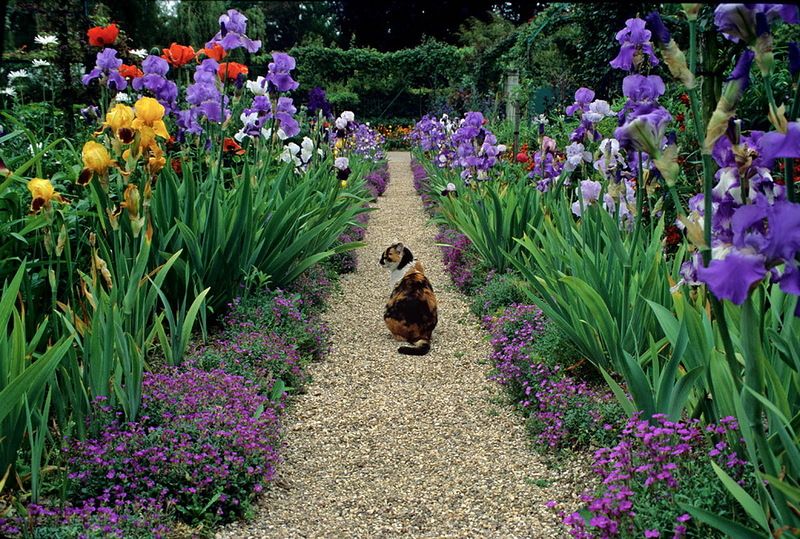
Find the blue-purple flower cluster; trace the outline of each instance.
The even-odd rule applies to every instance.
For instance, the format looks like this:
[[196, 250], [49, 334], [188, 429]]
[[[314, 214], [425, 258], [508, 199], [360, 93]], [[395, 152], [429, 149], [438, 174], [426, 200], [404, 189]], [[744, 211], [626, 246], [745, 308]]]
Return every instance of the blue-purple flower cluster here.
[[417, 123], [409, 136], [410, 140], [417, 142], [423, 150], [437, 153], [435, 160], [439, 167], [449, 167], [460, 171], [460, 175], [466, 184], [474, 180], [486, 180], [490, 178], [489, 171], [498, 161], [499, 155], [506, 150], [505, 145], [499, 144], [494, 134], [485, 126], [486, 121], [481, 112], [466, 112], [459, 124], [451, 124], [448, 118], [437, 119], [431, 116], [427, 116]]

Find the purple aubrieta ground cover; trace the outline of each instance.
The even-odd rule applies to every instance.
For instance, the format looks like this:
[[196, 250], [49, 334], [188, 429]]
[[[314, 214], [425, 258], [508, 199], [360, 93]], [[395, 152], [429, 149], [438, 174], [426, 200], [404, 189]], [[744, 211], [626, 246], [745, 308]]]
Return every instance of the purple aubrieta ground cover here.
[[724, 418], [717, 424], [702, 426], [698, 420], [670, 421], [662, 415], [656, 415], [651, 422], [634, 417], [627, 422], [616, 445], [595, 451], [594, 470], [602, 482], [594, 492], [582, 494], [585, 510], [563, 516], [572, 537], [579, 539], [629, 537], [664, 538], [705, 537], [713, 535], [709, 529], [703, 531], [678, 504], [690, 502], [698, 507], [724, 514], [732, 505], [732, 500], [715, 479], [710, 464], [715, 462], [734, 478], [742, 478], [747, 465], [732, 448], [730, 442], [738, 440], [738, 425], [733, 417]]

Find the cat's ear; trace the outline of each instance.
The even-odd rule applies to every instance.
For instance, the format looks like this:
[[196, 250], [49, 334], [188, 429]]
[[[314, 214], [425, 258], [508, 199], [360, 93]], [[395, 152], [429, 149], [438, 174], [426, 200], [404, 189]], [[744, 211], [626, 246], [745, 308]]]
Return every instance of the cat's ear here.
[[402, 242], [397, 242], [395, 245], [395, 249], [399, 252], [401, 253], [404, 251], [405, 247]]

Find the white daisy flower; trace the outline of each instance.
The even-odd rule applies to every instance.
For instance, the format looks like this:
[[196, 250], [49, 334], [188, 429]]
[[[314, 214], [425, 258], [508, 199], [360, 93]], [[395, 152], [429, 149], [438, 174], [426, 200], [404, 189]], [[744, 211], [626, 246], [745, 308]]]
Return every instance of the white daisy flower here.
[[115, 97], [115, 101], [121, 103], [128, 103], [132, 100], [131, 99], [129, 95], [125, 93], [118, 93]]
[[51, 62], [50, 62], [46, 60], [38, 59], [34, 59], [32, 62], [32, 67], [36, 68], [43, 67], [47, 67], [52, 66]]
[[6, 95], [11, 97], [15, 97], [17, 95], [16, 90], [12, 87], [8, 87], [1, 90], [0, 91], [0, 95]]
[[16, 70], [8, 72], [8, 78], [9, 82], [13, 81], [19, 78], [29, 78], [29, 72], [24, 69], [20, 70]]
[[49, 35], [47, 34], [41, 35], [42, 34], [35, 36], [34, 41], [38, 44], [42, 46], [57, 45], [59, 41], [55, 35]]
[[128, 52], [133, 56], [143, 59], [148, 56], [148, 52], [145, 48], [142, 48], [138, 49], [133, 49]]

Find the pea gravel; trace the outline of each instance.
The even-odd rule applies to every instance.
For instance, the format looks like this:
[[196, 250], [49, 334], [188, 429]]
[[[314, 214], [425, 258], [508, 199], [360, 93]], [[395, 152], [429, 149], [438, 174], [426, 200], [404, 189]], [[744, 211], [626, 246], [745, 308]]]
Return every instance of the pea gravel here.
[[[477, 537], [518, 538], [552, 538], [566, 535], [554, 510], [544, 507], [548, 499], [559, 501], [558, 508], [571, 511], [577, 506], [577, 496], [585, 487], [587, 466], [575, 460], [548, 467], [531, 450], [521, 418], [503, 403], [497, 385], [486, 380], [489, 343], [460, 293], [451, 286], [434, 241], [435, 227], [429, 223], [412, 185], [408, 152], [389, 153], [391, 183], [370, 218], [365, 247], [358, 251], [359, 269], [343, 278], [341, 292], [331, 299], [326, 318], [333, 330], [333, 352], [310, 370], [313, 378], [306, 394], [296, 396], [288, 414], [285, 456], [278, 478], [259, 501], [259, 507], [251, 521], [234, 523], [216, 533], [217, 538]], [[383, 249], [396, 240], [404, 242], [424, 265], [439, 301], [439, 324], [434, 333], [431, 353], [421, 357], [400, 355], [381, 318], [388, 293], [388, 275], [377, 263]]]

